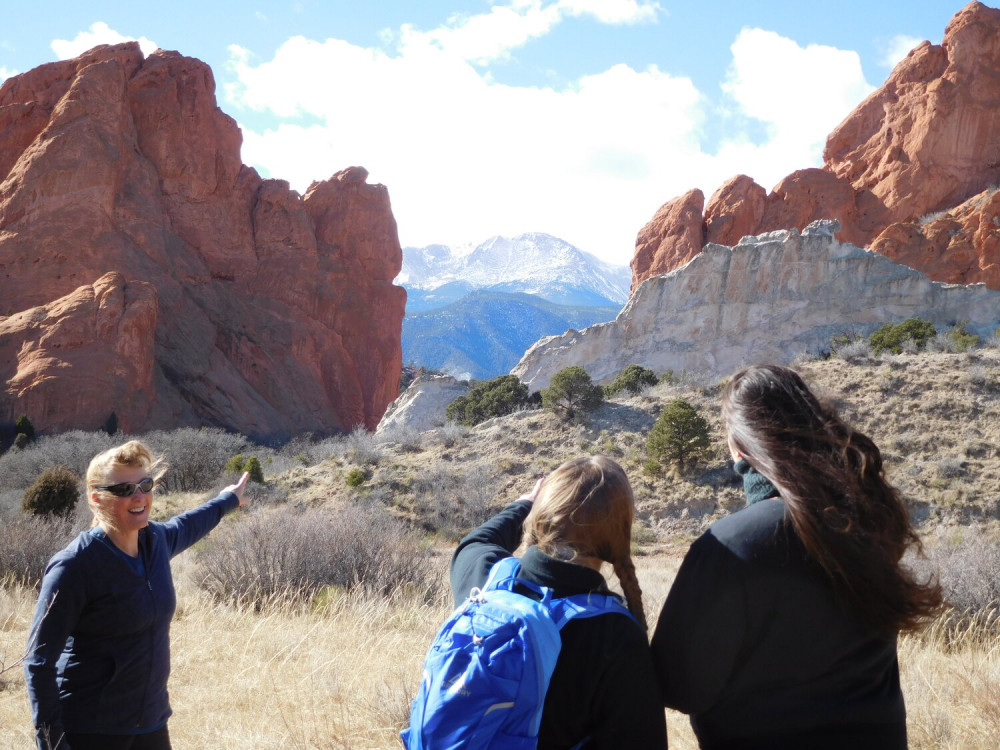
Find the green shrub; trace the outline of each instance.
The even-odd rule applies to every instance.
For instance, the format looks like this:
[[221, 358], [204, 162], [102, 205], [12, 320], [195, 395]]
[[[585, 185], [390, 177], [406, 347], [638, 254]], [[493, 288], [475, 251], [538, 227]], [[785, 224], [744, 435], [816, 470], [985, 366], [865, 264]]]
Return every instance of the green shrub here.
[[659, 380], [653, 371], [636, 364], [631, 364], [626, 367], [617, 375], [615, 379], [606, 389], [607, 396], [615, 395], [623, 391], [627, 391], [633, 394], [638, 394], [646, 387], [657, 384]]
[[450, 421], [472, 426], [494, 417], [507, 415], [527, 406], [529, 402], [529, 393], [527, 387], [514, 375], [503, 375], [478, 384], [465, 395], [457, 398], [446, 408], [446, 417]]
[[233, 475], [238, 475], [243, 473], [246, 460], [242, 453], [232, 456], [226, 463], [224, 469], [225, 473]]
[[978, 336], [969, 332], [967, 328], [968, 320], [962, 320], [947, 332], [947, 336], [954, 342], [955, 349], [961, 353], [977, 346], [980, 340]]
[[265, 481], [262, 467], [257, 457], [255, 456], [250, 456], [244, 465], [243, 470], [249, 474], [249, 480], [261, 484]]
[[887, 350], [897, 354], [901, 353], [904, 342], [912, 340], [918, 349], [923, 349], [929, 340], [933, 339], [937, 332], [933, 324], [918, 317], [912, 317], [898, 324], [885, 324], [869, 336], [869, 342], [875, 355]]
[[249, 480], [261, 484], [265, 482], [262, 466], [257, 457], [255, 456], [244, 457], [243, 454], [236, 454], [227, 461], [224, 470], [227, 474], [240, 475], [245, 472], [249, 473]]
[[604, 392], [602, 388], [594, 384], [586, 371], [578, 366], [572, 366], [562, 369], [554, 375], [548, 388], [541, 390], [543, 408], [549, 409], [561, 414], [568, 419], [573, 418], [577, 412], [586, 412], [596, 408], [604, 401]]
[[56, 466], [45, 469], [25, 492], [22, 502], [22, 511], [38, 516], [57, 516], [66, 517], [72, 512], [79, 498], [78, 478], [71, 469], [65, 466]]
[[660, 375], [659, 382], [664, 384], [671, 385], [676, 384], [680, 382], [680, 378], [674, 373], [673, 369], [667, 369]]
[[347, 475], [346, 480], [347, 485], [352, 488], [360, 487], [367, 480], [367, 472], [362, 467], [355, 467], [350, 470]]
[[673, 467], [682, 472], [693, 465], [695, 461], [704, 456], [711, 445], [708, 422], [700, 415], [695, 407], [683, 399], [676, 399], [666, 405], [647, 437], [647, 451], [650, 461], [654, 460], [664, 467]]
[[15, 422], [15, 434], [25, 434], [29, 442], [35, 438], [35, 428], [27, 415], [23, 415], [18, 416]]
[[29, 440], [27, 434], [18, 432], [13, 443], [13, 447], [18, 450], [22, 450], [28, 446]]

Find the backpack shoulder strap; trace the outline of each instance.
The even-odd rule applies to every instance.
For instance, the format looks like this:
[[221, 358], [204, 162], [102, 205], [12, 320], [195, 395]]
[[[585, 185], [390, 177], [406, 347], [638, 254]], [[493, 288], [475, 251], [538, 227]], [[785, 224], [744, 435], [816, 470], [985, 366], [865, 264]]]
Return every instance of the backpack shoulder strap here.
[[617, 613], [625, 615], [638, 625], [638, 622], [617, 596], [594, 593], [579, 594], [553, 600], [550, 606], [550, 611], [552, 618], [560, 630], [572, 619], [583, 619], [611, 613]]
[[511, 590], [511, 581], [515, 579], [520, 569], [520, 562], [518, 558], [511, 556], [497, 561], [492, 567], [485, 583], [482, 588], [482, 591], [491, 591], [501, 589]]

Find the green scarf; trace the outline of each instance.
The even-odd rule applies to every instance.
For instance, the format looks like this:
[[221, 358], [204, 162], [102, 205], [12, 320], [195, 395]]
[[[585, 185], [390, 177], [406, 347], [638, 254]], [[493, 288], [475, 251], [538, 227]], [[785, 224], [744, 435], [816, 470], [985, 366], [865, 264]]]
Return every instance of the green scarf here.
[[735, 471], [742, 477], [748, 505], [767, 499], [780, 497], [779, 492], [769, 480], [757, 471], [745, 459], [741, 458], [734, 465]]

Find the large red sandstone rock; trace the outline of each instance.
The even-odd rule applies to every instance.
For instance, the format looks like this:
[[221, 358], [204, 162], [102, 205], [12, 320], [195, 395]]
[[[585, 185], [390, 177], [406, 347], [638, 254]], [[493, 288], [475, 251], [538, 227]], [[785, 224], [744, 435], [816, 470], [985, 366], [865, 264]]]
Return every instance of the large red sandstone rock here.
[[[641, 281], [643, 269], [658, 268], [674, 269], [682, 266], [702, 250], [705, 234], [702, 212], [704, 205], [704, 196], [701, 190], [695, 189], [664, 204], [657, 212], [654, 217], [638, 234], [635, 254], [630, 264], [633, 272], [632, 292]], [[661, 274], [667, 271], [656, 271]]]
[[737, 244], [741, 238], [755, 232], [763, 216], [768, 192], [747, 175], [738, 175], [729, 180], [712, 195], [705, 209], [706, 236], [704, 242], [732, 246]]
[[[840, 239], [865, 248], [896, 224], [911, 224], [927, 213], [951, 209], [1000, 181], [1000, 33], [1000, 11], [972, 1], [947, 26], [942, 45], [920, 44], [897, 66], [885, 83], [854, 110], [828, 137], [822, 169], [802, 169], [783, 179], [759, 206], [762, 188], [743, 175], [733, 179], [714, 194], [705, 211], [706, 241], [732, 245], [745, 235], [786, 228], [801, 229], [815, 219], [834, 218], [841, 222]], [[995, 234], [989, 229], [993, 216], [981, 216], [980, 229], [969, 234], [967, 242], [932, 239], [913, 229], [893, 229], [879, 247], [897, 261], [907, 263], [936, 279], [969, 283], [981, 281], [999, 289], [995, 268], [999, 262]], [[640, 234], [646, 245], [659, 246], [655, 256], [637, 249], [633, 266], [633, 290], [645, 277], [670, 271], [690, 259], [688, 247], [672, 252], [669, 238], [683, 231], [655, 218]], [[685, 227], [694, 220], [684, 216]]]
[[[34, 422], [44, 424], [47, 430], [60, 431], [76, 428], [98, 429], [114, 411], [121, 429], [134, 432], [146, 423], [151, 405], [158, 311], [157, 296], [154, 285], [144, 282], [126, 282], [121, 274], [112, 272], [46, 305], [27, 309], [0, 320], [0, 351], [7, 351], [0, 359], [0, 380], [5, 383], [8, 397], [16, 401], [20, 413], [29, 414]], [[113, 409], [88, 411], [94, 404], [114, 403]]]
[[[0, 419], [27, 412], [39, 429], [92, 428], [114, 412], [127, 431], [209, 423], [257, 436], [350, 429], [359, 424], [373, 430], [397, 390], [401, 363], [400, 334], [406, 291], [391, 284], [401, 265], [401, 252], [386, 188], [367, 184], [364, 169], [350, 168], [298, 195], [284, 181], [264, 180], [240, 162], [241, 133], [233, 120], [217, 109], [211, 70], [199, 61], [161, 50], [144, 59], [136, 43], [97, 48], [76, 59], [46, 65], [6, 81], [0, 92], [0, 301], [15, 314], [83, 293], [115, 283], [127, 290], [156, 287], [149, 319], [155, 322], [155, 336], [134, 344], [150, 369], [139, 377], [106, 360], [121, 343], [121, 333], [79, 339], [74, 372], [93, 374], [106, 362], [110, 374], [94, 380], [102, 387], [86, 388], [66, 379], [56, 358], [37, 353], [28, 365], [19, 360], [1, 371]], [[41, 338], [59, 326], [12, 327], [13, 315], [0, 330], [0, 348], [48, 352]]]

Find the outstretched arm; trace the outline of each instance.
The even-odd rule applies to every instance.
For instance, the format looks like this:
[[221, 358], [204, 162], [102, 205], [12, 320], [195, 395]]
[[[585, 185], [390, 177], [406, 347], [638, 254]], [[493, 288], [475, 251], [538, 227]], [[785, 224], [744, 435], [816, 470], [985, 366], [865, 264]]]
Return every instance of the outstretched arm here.
[[237, 483], [228, 486], [215, 498], [197, 508], [176, 516], [163, 524], [166, 542], [169, 549], [169, 556], [173, 557], [197, 542], [217, 526], [225, 514], [239, 507], [245, 506], [248, 502], [244, 497], [249, 474], [245, 472]]
[[494, 563], [512, 554], [521, 543], [524, 521], [531, 509], [534, 500], [543, 482], [539, 479], [531, 493], [509, 505], [498, 514], [465, 536], [454, 553], [451, 565], [451, 584], [456, 605], [464, 601], [472, 588], [483, 586]]

